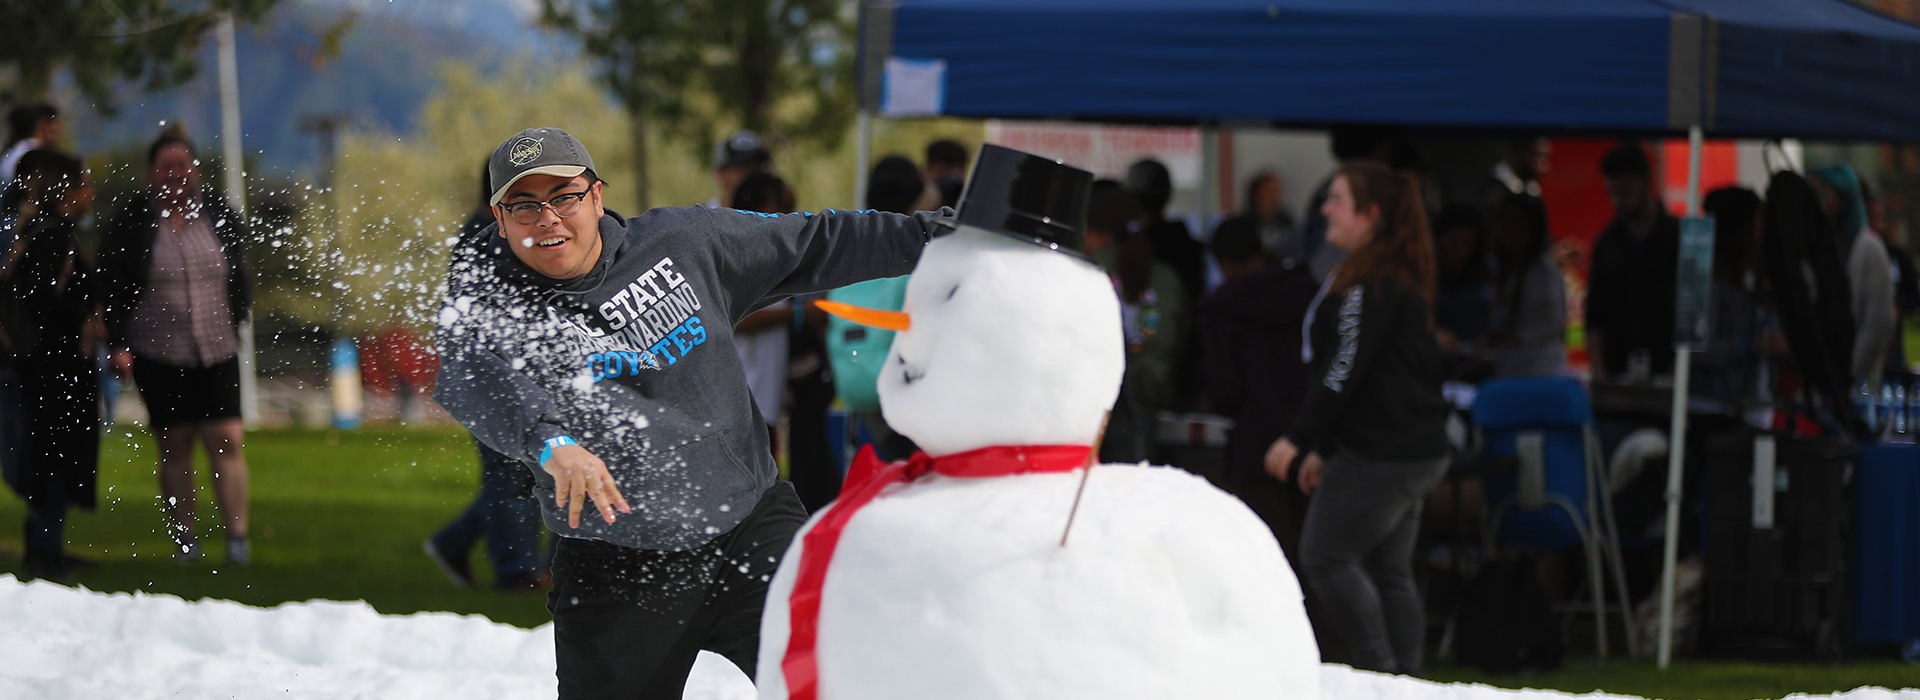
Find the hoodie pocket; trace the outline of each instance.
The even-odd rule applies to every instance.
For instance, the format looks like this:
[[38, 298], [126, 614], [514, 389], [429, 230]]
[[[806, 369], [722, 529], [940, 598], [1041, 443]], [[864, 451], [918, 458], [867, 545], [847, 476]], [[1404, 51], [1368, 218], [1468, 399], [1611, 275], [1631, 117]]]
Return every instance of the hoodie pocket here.
[[649, 453], [640, 458], [649, 469], [670, 476], [680, 476], [700, 490], [721, 498], [751, 486], [754, 481], [751, 469], [738, 455], [727, 429], [721, 428], [692, 438], [683, 444]]

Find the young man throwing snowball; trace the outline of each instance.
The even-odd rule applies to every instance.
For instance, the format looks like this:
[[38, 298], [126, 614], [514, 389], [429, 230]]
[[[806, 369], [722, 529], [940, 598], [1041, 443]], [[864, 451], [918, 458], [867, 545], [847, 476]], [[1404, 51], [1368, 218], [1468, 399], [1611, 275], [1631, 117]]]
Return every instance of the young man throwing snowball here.
[[601, 183], [585, 147], [558, 128], [524, 130], [499, 145], [488, 164], [495, 226], [455, 246], [437, 338], [442, 363], [435, 398], [479, 439], [504, 454], [535, 465], [546, 524], [561, 536], [548, 605], [554, 619], [561, 698], [678, 698], [699, 649], [720, 653], [753, 675], [766, 585], [806, 513], [791, 488], [780, 482], [732, 340], [732, 327], [747, 314], [782, 298], [910, 272], [935, 226], [934, 216], [839, 211], [774, 216], [699, 207], [654, 209], [629, 220], [603, 208]]

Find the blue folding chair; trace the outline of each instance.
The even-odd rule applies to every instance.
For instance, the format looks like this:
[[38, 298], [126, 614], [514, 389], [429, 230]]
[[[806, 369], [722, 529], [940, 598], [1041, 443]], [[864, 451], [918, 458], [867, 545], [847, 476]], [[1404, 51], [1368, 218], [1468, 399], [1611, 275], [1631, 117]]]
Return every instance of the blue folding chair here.
[[1488, 454], [1510, 455], [1518, 459], [1514, 473], [1487, 475], [1483, 490], [1488, 509], [1485, 546], [1490, 553], [1499, 543], [1535, 549], [1555, 549], [1580, 545], [1586, 554], [1599, 657], [1607, 655], [1607, 609], [1602, 560], [1604, 556], [1618, 594], [1629, 655], [1638, 655], [1637, 642], [1630, 626], [1631, 604], [1626, 586], [1617, 530], [1606, 485], [1593, 413], [1584, 387], [1572, 378], [1498, 378], [1480, 386], [1473, 407], [1474, 422]]

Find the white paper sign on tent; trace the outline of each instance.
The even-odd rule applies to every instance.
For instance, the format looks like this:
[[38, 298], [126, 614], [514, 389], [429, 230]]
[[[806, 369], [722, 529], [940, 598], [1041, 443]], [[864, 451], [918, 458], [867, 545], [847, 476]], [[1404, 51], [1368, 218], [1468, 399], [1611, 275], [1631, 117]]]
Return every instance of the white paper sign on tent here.
[[944, 111], [946, 80], [946, 61], [939, 59], [915, 59], [889, 56], [885, 64], [881, 96], [881, 110], [883, 115], [891, 117], [931, 116], [940, 115]]

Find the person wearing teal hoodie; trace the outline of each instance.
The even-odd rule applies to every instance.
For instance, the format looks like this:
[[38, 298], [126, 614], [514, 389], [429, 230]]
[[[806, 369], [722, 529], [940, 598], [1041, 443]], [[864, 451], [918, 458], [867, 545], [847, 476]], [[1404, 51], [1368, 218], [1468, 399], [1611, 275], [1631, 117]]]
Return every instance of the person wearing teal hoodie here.
[[[871, 328], [830, 316], [827, 327], [827, 347], [835, 391], [841, 402], [852, 412], [870, 438], [877, 455], [884, 460], [906, 459], [919, 449], [910, 439], [894, 431], [881, 414], [877, 391], [877, 378], [895, 332]], [[869, 176], [865, 206], [874, 211], [907, 214], [939, 207], [940, 194], [923, 179], [921, 170], [904, 156], [890, 155], [876, 163]], [[896, 277], [870, 280], [831, 291], [826, 295], [829, 300], [878, 310], [897, 311], [903, 307], [909, 274]]]
[[1858, 175], [1850, 165], [1837, 163], [1813, 171], [1811, 178], [1839, 242], [1841, 258], [1846, 265], [1856, 332], [1851, 368], [1854, 379], [1876, 386], [1884, 370], [1885, 356], [1897, 320], [1894, 304], [1894, 283], [1891, 260], [1884, 243], [1867, 225], [1866, 209]]

